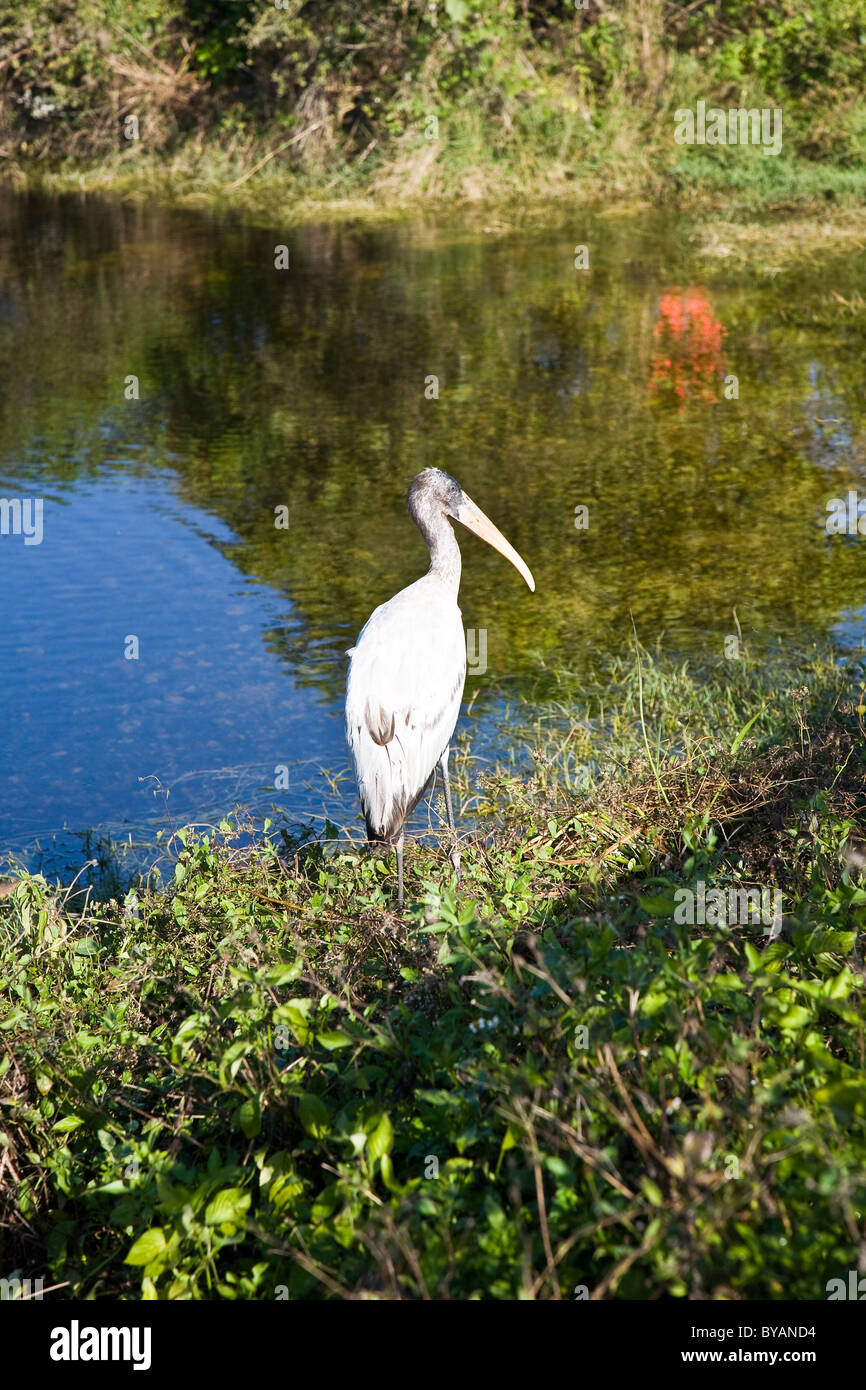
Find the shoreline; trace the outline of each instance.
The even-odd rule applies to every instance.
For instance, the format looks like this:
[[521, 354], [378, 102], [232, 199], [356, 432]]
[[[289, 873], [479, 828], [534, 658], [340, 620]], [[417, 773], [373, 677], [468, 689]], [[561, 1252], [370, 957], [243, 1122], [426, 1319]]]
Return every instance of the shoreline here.
[[733, 275], [746, 273], [760, 279], [809, 267], [817, 258], [854, 256], [866, 248], [866, 202], [849, 197], [838, 201], [804, 192], [799, 198], [776, 199], [766, 189], [758, 199], [754, 189], [722, 190], [710, 183], [695, 184], [688, 193], [652, 197], [647, 189], [612, 190], [593, 178], [566, 188], [536, 180], [521, 197], [507, 186], [472, 197], [443, 193], [428, 195], [414, 191], [392, 198], [378, 196], [374, 186], [329, 196], [326, 187], [278, 170], [238, 181], [238, 175], [207, 179], [159, 160], [135, 170], [98, 164], [51, 170], [0, 170], [0, 186], [16, 197], [60, 197], [76, 195], [113, 200], [130, 205], [155, 204], [170, 211], [236, 220], [245, 225], [290, 230], [315, 227], [395, 228], [423, 220], [481, 235], [505, 236], [531, 227], [562, 225], [571, 209], [577, 218], [633, 218], [663, 214], [683, 221], [695, 248], [695, 261], [704, 263], [709, 273], [726, 265]]
[[[746, 177], [726, 183], [710, 176], [684, 184], [675, 171], [651, 171], [648, 177], [626, 186], [595, 172], [566, 178], [560, 166], [551, 166], [522, 185], [511, 177], [497, 178], [495, 168], [483, 167], [463, 178], [460, 187], [418, 188], [395, 164], [362, 183], [349, 165], [328, 181], [301, 177], [278, 166], [268, 170], [232, 164], [220, 171], [190, 168], [182, 155], [176, 158], [142, 156], [133, 170], [130, 160], [84, 162], [50, 168], [37, 164], [0, 165], [0, 186], [15, 194], [27, 196], [60, 196], [79, 193], [136, 202], [152, 199], [171, 208], [238, 215], [247, 221], [283, 221], [289, 204], [292, 226], [354, 222], [371, 226], [404, 221], [424, 213], [442, 219], [454, 216], [469, 220], [498, 217], [534, 223], [572, 208], [625, 217], [652, 209], [695, 219], [723, 214], [724, 225], [773, 227], [786, 218], [798, 222], [819, 217], [832, 241], [835, 222], [859, 223], [866, 230], [866, 191], [854, 186], [850, 171], [838, 166], [794, 164], [781, 187], [756, 186]], [[332, 191], [343, 173], [348, 186]]]

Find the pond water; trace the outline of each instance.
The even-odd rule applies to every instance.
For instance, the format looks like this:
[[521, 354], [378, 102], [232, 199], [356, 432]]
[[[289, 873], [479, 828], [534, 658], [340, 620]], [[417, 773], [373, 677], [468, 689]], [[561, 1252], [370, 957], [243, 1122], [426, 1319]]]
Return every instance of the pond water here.
[[860, 640], [866, 596], [866, 538], [826, 535], [827, 501], [859, 486], [864, 498], [865, 318], [845, 308], [866, 292], [866, 264], [814, 260], [805, 271], [759, 277], [729, 260], [699, 261], [687, 224], [653, 211], [622, 217], [577, 211], [547, 226], [418, 221], [390, 228], [257, 228], [229, 219], [86, 198], [5, 198], [0, 206], [0, 850], [41, 866], [73, 871], [89, 851], [86, 830], [147, 843], [161, 826], [217, 820], [240, 802], [260, 815], [278, 808], [289, 824], [354, 821], [357, 807], [341, 725], [347, 649], [373, 607], [425, 571], [426, 551], [405, 510], [405, 489], [417, 470], [435, 464], [453, 473], [528, 561], [538, 584], [534, 597], [500, 556], [462, 534], [464, 624], [486, 634], [486, 670], [468, 679], [473, 736], [495, 756], [499, 715], [507, 693], [539, 690], [539, 674], [567, 669], [578, 681], [631, 644], [631, 613], [642, 641], [705, 660], [720, 655], [736, 615], [752, 651], [780, 641], [794, 649], [828, 634]]

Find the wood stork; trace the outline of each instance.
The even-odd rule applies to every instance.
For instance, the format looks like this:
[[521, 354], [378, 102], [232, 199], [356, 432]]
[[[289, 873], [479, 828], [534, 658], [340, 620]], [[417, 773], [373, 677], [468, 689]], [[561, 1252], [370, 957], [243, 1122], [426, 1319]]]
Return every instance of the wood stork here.
[[413, 479], [407, 497], [408, 510], [431, 552], [429, 573], [374, 610], [349, 653], [346, 702], [346, 733], [354, 762], [368, 839], [396, 848], [398, 879], [398, 908], [403, 906], [403, 849], [405, 824], [439, 764], [442, 770], [448, 820], [453, 840], [452, 863], [459, 874], [459, 858], [448, 771], [449, 747], [460, 708], [466, 669], [465, 639], [457, 601], [462, 559], [450, 520], [458, 521], [508, 558], [534, 592], [535, 584], [530, 570], [502, 534], [462, 490], [454, 478], [438, 468], [426, 468]]

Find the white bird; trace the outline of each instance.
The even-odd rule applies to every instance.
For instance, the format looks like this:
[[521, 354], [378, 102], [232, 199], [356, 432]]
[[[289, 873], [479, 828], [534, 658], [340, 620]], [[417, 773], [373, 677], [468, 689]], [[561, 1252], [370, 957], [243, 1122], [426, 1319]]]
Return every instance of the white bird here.
[[403, 848], [405, 824], [439, 764], [442, 770], [449, 826], [455, 842], [451, 861], [460, 873], [448, 770], [450, 745], [460, 708], [466, 669], [465, 640], [457, 599], [461, 572], [461, 556], [450, 521], [457, 520], [508, 558], [534, 592], [534, 578], [522, 558], [450, 475], [437, 468], [427, 468], [414, 478], [407, 496], [408, 510], [429, 548], [431, 559], [429, 573], [374, 610], [349, 654], [346, 702], [346, 732], [355, 767], [368, 838], [397, 849], [398, 907], [403, 905]]

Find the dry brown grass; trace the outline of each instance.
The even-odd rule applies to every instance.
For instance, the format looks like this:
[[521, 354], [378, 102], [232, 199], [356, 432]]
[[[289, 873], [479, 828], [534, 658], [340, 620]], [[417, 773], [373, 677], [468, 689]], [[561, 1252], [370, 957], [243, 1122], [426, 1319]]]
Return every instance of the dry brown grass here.
[[805, 260], [816, 261], [831, 255], [853, 255], [866, 247], [866, 208], [857, 208], [835, 209], [820, 217], [813, 215], [769, 215], [757, 220], [740, 223], [716, 220], [699, 228], [694, 234], [698, 254], [711, 260], [729, 260], [736, 265], [748, 266], [770, 275]]

